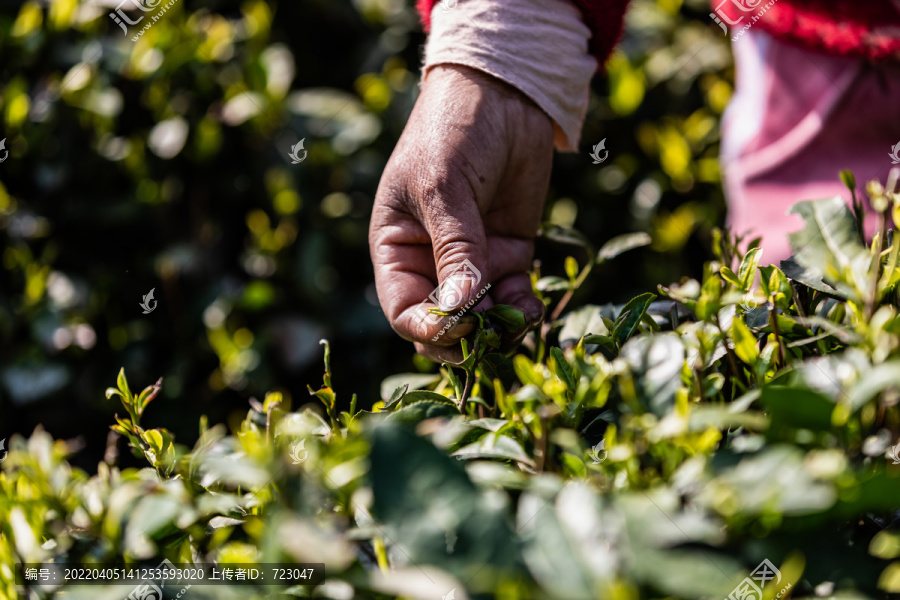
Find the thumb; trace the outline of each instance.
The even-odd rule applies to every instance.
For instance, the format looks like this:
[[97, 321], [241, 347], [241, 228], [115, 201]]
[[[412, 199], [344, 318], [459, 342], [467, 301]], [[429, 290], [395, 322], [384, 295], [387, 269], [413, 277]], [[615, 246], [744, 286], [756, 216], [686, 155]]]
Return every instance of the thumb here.
[[440, 309], [448, 312], [461, 308], [476, 298], [489, 281], [487, 242], [483, 221], [474, 199], [468, 199], [463, 201], [439, 203], [432, 212], [436, 218], [429, 220], [429, 231], [433, 247], [435, 264], [439, 283], [437, 298], [432, 298]]

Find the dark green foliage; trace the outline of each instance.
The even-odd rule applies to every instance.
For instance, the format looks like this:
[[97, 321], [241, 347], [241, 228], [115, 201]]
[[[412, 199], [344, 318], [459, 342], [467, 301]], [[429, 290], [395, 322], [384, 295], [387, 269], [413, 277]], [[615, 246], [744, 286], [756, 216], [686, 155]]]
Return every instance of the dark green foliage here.
[[[842, 301], [788, 277], [775, 265], [758, 267], [758, 251], [740, 252], [736, 240], [722, 234], [715, 252], [726, 261], [707, 264], [704, 279], [659, 289], [675, 303], [644, 294], [617, 308], [583, 307], [531, 333], [516, 355], [498, 354], [493, 321], [514, 322], [518, 316], [509, 307], [489, 311], [464, 345], [466, 360], [461, 366], [445, 365], [437, 379], [414, 374], [390, 377], [373, 412], [340, 410], [330, 369], [330, 347], [325, 343], [325, 377], [314, 402], [294, 411], [278, 392], [254, 404], [233, 436], [202, 421], [200, 439], [191, 451], [177, 444], [166, 430], [141, 428], [141, 420], [160, 383], [134, 396], [123, 373], [108, 394], [118, 396], [130, 417], [112, 425], [153, 468], [121, 469], [104, 461], [93, 478], [65, 464], [66, 446], [38, 430], [28, 440], [14, 436], [0, 482], [0, 555], [5, 565], [24, 560], [125, 560], [324, 561], [330, 582], [315, 592], [327, 596], [340, 584], [352, 598], [490, 597], [580, 599], [723, 598], [765, 558], [780, 570], [781, 580], [765, 586], [767, 598], [783, 590], [802, 597], [880, 598], [900, 591], [900, 533], [895, 526], [900, 509], [900, 318], [896, 304], [900, 239], [883, 248], [879, 237], [866, 247], [857, 240], [850, 211], [841, 211], [824, 228], [816, 215], [837, 205], [830, 200], [801, 204], [808, 234], [832, 237], [813, 258], [795, 246], [797, 267], [847, 296]], [[194, 586], [195, 597], [237, 597], [240, 591]], [[0, 589], [14, 597], [13, 583], [0, 570]], [[71, 587], [66, 598], [96, 597]], [[297, 586], [290, 593], [307, 598], [312, 590]], [[514, 380], [493, 376], [511, 369]]]
[[[380, 175], [416, 98], [422, 34], [412, 4], [370, 0], [267, 3], [257, 0], [192, 3], [181, 0], [134, 43], [102, 9], [67, 0], [52, 5], [32, 1], [9, 6], [0, 22], [0, 131], [10, 155], [0, 168], [0, 435], [29, 431], [39, 422], [58, 437], [84, 436], [86, 466], [102, 457], [106, 422], [116, 403], [96, 396], [124, 365], [132, 379], [150, 382], [164, 374], [167, 383], [153, 409], [183, 441], [196, 435], [191, 424], [204, 413], [216, 421], [236, 420], [249, 398], [275, 389], [298, 402], [318, 369], [318, 340], [326, 336], [335, 345], [335, 376], [354, 380], [342, 410], [355, 391], [368, 410], [385, 374], [407, 370], [436, 371], [434, 365], [413, 361], [411, 347], [391, 331], [376, 302], [366, 239], [369, 212]], [[699, 272], [711, 226], [721, 220], [723, 207], [718, 181], [718, 119], [731, 91], [730, 55], [702, 0], [677, 5], [667, 1], [635, 0], [621, 49], [607, 66], [608, 77], [596, 77], [580, 153], [557, 155], [545, 217], [557, 227], [578, 226], [595, 245], [579, 262], [596, 258], [599, 275], [582, 281], [577, 302], [621, 302], [664, 281]], [[568, 290], [563, 247], [538, 240], [544, 276], [557, 278], [547, 294]], [[587, 150], [606, 137], [609, 159], [593, 166]], [[152, 288], [158, 306], [145, 315], [138, 304]], [[303, 138], [306, 159], [292, 165], [290, 149]], [[625, 248], [647, 242], [653, 232], [654, 245], [608, 261]]]

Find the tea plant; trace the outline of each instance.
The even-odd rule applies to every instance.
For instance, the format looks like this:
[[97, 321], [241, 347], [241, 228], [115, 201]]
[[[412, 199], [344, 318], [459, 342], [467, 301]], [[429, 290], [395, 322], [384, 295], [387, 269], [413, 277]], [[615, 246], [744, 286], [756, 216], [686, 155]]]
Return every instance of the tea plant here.
[[720, 233], [701, 280], [688, 279], [636, 297], [621, 307], [589, 305], [566, 311], [576, 291], [597, 264], [648, 241], [643, 235], [618, 238], [595, 252], [588, 241], [572, 230], [546, 229], [547, 238], [583, 249], [587, 260], [566, 259], [563, 277], [534, 275], [534, 288], [548, 302], [548, 319], [511, 357], [499, 352], [500, 330], [520, 327], [521, 314], [500, 305], [478, 315], [479, 327], [463, 344], [463, 364], [443, 365], [439, 373], [389, 376], [372, 410], [339, 409], [326, 341], [323, 385], [308, 392], [319, 402], [294, 409], [291, 399], [275, 392], [256, 402], [235, 432], [201, 422], [199, 439], [191, 450], [176, 443], [165, 429], [143, 429], [142, 419], [161, 382], [134, 396], [123, 371], [108, 394], [119, 396], [128, 415], [112, 427], [152, 469], [117, 468], [114, 440], [93, 477], [65, 463], [71, 448], [38, 429], [28, 440], [15, 436], [0, 479], [0, 593], [6, 597], [117, 597], [113, 587], [15, 588], [15, 562], [144, 561], [165, 557], [175, 562], [325, 562], [328, 577], [323, 584], [283, 590], [193, 586], [190, 597], [263, 597], [276, 591], [295, 597], [358, 598], [723, 598], [765, 558], [780, 571], [764, 588], [764, 597], [799, 597], [882, 598], [900, 591], [900, 458], [894, 449], [900, 430], [900, 290], [900, 242], [888, 227], [900, 221], [896, 171], [885, 188], [870, 183], [867, 190], [879, 227], [871, 243], [863, 243], [860, 199], [852, 212], [839, 198], [802, 202], [793, 207], [806, 226], [790, 237], [795, 256], [779, 265], [760, 266], [764, 254], [757, 242]]

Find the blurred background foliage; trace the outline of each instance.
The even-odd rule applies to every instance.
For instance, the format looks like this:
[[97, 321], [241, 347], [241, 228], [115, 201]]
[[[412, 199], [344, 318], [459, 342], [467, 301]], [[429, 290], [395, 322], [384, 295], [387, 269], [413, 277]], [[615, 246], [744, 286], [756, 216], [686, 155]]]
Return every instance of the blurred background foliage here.
[[[0, 18], [0, 131], [10, 155], [0, 168], [0, 438], [42, 424], [55, 437], [81, 437], [88, 448], [77, 459], [92, 466], [103, 451], [110, 416], [119, 406], [101, 392], [122, 365], [137, 381], [166, 379], [154, 416], [186, 444], [195, 439], [198, 415], [235, 426], [245, 413], [247, 399], [273, 389], [302, 402], [321, 373], [320, 337], [333, 342], [335, 381], [359, 394], [361, 409], [378, 400], [380, 381], [394, 372], [437, 369], [391, 331], [377, 303], [367, 245], [368, 218], [379, 178], [416, 98], [423, 33], [410, 0], [178, 1], [134, 42], [147, 19], [124, 32], [109, 16], [115, 0], [44, 0], [5, 8]], [[604, 76], [596, 76], [579, 154], [557, 154], [545, 219], [581, 229], [596, 245], [618, 233], [649, 230], [655, 244], [608, 264], [579, 291], [576, 303], [620, 302], [660, 284], [700, 274], [712, 226], [723, 223], [725, 212], [717, 164], [719, 119], [732, 91], [733, 72], [727, 40], [709, 18], [706, 0], [635, 0], [627, 18], [627, 31]], [[562, 275], [566, 249], [538, 240], [541, 275]], [[595, 167], [587, 152], [604, 138], [610, 159]], [[152, 288], [159, 307], [146, 316], [138, 305]], [[307, 158], [293, 165], [288, 152], [302, 138]]]

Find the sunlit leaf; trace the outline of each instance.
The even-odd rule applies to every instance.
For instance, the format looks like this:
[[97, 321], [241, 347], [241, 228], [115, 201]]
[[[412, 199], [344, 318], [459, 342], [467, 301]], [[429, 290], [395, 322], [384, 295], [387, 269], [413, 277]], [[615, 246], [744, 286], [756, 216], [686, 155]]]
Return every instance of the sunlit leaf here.
[[598, 252], [597, 257], [598, 264], [608, 261], [630, 250], [649, 245], [653, 242], [650, 235], [644, 232], [636, 232], [617, 236], [605, 242]]

